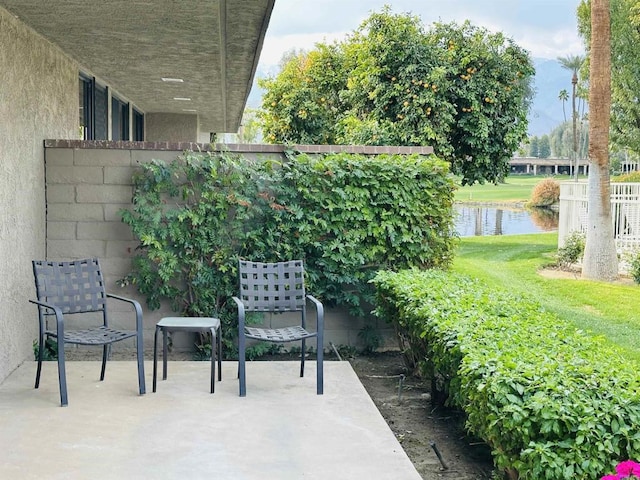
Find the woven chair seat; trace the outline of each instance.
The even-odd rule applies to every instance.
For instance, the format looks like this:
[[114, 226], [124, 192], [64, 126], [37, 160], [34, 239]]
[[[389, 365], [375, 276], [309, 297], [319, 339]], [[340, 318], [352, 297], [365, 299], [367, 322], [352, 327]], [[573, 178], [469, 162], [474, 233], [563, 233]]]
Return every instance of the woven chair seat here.
[[305, 338], [308, 338], [316, 336], [315, 332], [311, 333], [300, 326], [289, 327], [274, 329], [270, 329], [251, 327], [245, 327], [246, 337], [258, 340], [277, 342], [282, 342], [299, 341]]
[[[64, 340], [66, 343], [86, 345], [103, 345], [112, 343], [132, 337], [136, 336], [136, 331], [124, 331], [116, 330], [102, 326], [81, 330], [72, 330], [64, 332]], [[44, 332], [51, 336], [56, 337], [56, 330]]]

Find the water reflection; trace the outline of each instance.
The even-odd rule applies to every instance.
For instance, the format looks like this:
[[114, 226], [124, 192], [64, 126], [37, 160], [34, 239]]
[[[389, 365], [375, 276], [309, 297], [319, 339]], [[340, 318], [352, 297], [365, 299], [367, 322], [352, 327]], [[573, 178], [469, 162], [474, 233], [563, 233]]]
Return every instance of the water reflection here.
[[456, 205], [456, 230], [460, 236], [502, 235], [536, 233], [556, 230], [558, 226], [558, 213], [548, 209], [532, 209], [528, 210], [504, 207], [471, 206], [461, 205]]

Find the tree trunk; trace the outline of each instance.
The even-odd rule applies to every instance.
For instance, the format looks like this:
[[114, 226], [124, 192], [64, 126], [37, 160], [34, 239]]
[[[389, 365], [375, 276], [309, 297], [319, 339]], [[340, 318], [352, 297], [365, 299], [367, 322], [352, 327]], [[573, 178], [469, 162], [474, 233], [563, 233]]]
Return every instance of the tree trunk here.
[[582, 277], [592, 279], [610, 281], [618, 277], [618, 265], [613, 232], [610, 195], [609, 158], [609, 134], [611, 99], [610, 73], [611, 69], [610, 28], [610, 0], [591, 0], [591, 60], [589, 97], [590, 111], [589, 134], [589, 207], [587, 223], [586, 245], [583, 261]]

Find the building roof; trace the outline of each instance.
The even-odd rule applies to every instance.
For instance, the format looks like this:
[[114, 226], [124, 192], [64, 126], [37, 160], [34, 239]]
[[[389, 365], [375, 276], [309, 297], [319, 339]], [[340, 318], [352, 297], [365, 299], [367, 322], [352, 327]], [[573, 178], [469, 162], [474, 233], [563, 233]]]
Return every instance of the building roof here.
[[[0, 5], [61, 49], [93, 75], [107, 83], [146, 113], [158, 112], [199, 115], [200, 131], [234, 132], [238, 129], [257, 65], [263, 41], [275, 0], [0, 0]], [[162, 78], [184, 81], [163, 81]]]

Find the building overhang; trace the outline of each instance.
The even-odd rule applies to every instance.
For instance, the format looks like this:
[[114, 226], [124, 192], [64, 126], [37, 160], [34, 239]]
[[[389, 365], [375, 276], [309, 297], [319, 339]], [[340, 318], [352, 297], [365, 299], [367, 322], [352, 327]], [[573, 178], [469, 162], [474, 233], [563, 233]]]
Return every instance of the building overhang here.
[[262, 45], [275, 0], [0, 0], [0, 5], [78, 62], [80, 67], [112, 87], [114, 92], [129, 100], [146, 113], [198, 114], [200, 131], [221, 132], [234, 132], [238, 129], [254, 77]]

